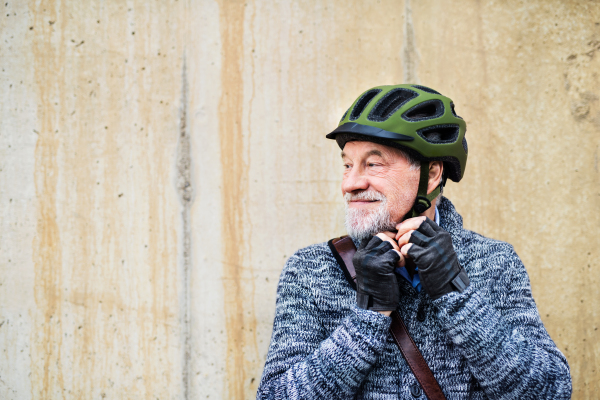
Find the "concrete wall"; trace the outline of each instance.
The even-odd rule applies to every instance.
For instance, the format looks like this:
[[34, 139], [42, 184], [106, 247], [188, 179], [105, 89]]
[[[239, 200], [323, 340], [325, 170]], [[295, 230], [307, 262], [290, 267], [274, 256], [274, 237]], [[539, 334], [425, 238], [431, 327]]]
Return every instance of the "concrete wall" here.
[[504, 2], [480, 1], [265, 1], [16, 1], [0, 4], [0, 397], [4, 399], [130, 399], [254, 398], [271, 333], [276, 283], [283, 263], [297, 248], [343, 234], [339, 152], [335, 144], [324, 139], [356, 96], [370, 86], [407, 81], [423, 83], [451, 96], [468, 125], [469, 163], [464, 181], [446, 189], [471, 230], [513, 243], [529, 271], [535, 297], [546, 327], [571, 364], [575, 399], [591, 399], [600, 388], [599, 300], [600, 186], [598, 155], [600, 144], [600, 6], [597, 2], [555, 1]]

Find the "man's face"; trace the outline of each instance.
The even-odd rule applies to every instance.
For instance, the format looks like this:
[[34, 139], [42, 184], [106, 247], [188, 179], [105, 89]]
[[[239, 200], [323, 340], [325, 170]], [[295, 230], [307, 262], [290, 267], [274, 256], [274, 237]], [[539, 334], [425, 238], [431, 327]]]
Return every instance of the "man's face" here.
[[353, 141], [346, 144], [342, 153], [344, 172], [342, 184], [342, 192], [346, 201], [346, 227], [350, 236], [359, 239], [364, 238], [382, 231], [394, 230], [396, 225], [411, 209], [417, 194], [419, 179], [419, 168], [412, 168], [404, 156], [396, 149], [371, 142]]

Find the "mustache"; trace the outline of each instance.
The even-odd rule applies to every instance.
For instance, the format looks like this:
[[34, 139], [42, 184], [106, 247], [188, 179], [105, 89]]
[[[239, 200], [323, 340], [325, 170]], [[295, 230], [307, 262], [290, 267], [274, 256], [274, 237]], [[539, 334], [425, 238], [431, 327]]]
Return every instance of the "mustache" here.
[[344, 199], [347, 204], [351, 201], [361, 200], [372, 201], [386, 201], [387, 199], [382, 193], [375, 191], [371, 190], [369, 191], [365, 191], [357, 193], [347, 193], [344, 195]]

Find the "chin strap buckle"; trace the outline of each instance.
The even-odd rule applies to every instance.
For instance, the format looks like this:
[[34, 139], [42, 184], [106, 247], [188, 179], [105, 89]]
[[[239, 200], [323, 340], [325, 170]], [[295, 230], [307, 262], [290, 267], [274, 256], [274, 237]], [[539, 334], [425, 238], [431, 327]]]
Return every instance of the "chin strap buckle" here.
[[413, 207], [414, 211], [419, 215], [423, 213], [431, 207], [431, 201], [424, 196], [417, 196], [415, 203]]

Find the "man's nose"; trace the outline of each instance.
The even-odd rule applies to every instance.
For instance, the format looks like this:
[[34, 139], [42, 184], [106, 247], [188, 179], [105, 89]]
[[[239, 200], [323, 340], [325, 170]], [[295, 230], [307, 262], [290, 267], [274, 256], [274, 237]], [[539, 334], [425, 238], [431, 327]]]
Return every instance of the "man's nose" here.
[[344, 193], [350, 193], [359, 190], [365, 190], [369, 187], [369, 183], [367, 178], [363, 175], [359, 169], [352, 169], [344, 178], [342, 182], [342, 189]]

